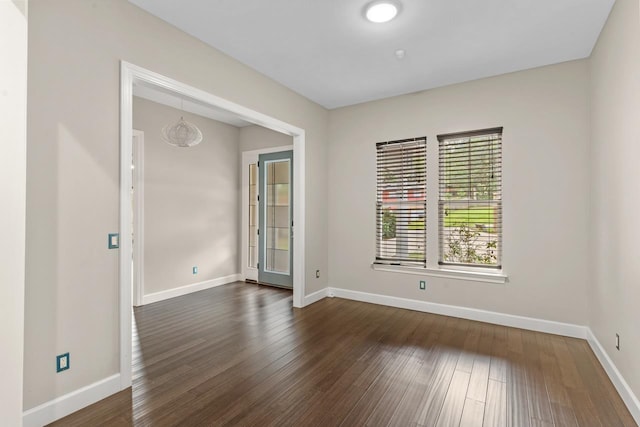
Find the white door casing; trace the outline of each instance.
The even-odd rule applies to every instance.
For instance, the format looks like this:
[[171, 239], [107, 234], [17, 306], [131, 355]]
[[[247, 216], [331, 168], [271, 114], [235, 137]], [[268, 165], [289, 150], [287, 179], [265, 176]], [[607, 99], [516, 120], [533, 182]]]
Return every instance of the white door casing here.
[[132, 266], [133, 270], [132, 281], [132, 290], [133, 306], [140, 306], [143, 304], [144, 290], [144, 132], [139, 130], [134, 129], [132, 141], [132, 180], [133, 228], [132, 232], [133, 246]]

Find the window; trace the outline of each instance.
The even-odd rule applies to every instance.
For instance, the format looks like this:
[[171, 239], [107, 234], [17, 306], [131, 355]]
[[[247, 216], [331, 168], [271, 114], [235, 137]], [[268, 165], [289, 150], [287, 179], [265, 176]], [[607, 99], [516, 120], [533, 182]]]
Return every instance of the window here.
[[484, 130], [438, 136], [439, 148], [439, 264], [497, 268], [501, 268], [502, 235], [502, 162], [501, 158], [502, 138], [502, 127]]
[[376, 215], [376, 264], [419, 266], [426, 267], [426, 137], [398, 141], [377, 143], [377, 192]]

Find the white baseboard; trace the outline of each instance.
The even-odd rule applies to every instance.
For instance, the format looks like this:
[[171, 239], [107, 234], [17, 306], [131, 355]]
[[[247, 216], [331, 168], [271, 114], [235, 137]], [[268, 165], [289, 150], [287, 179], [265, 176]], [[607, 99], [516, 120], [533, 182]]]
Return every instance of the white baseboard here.
[[152, 303], [180, 296], [226, 284], [241, 280], [242, 274], [237, 273], [231, 275], [204, 281], [154, 293], [144, 295], [142, 301], [143, 305]]
[[350, 290], [330, 287], [328, 296], [353, 300], [413, 310], [461, 318], [523, 329], [571, 337], [587, 339], [587, 328], [583, 326], [540, 319], [507, 314], [483, 310], [416, 300]]
[[320, 290], [310, 294], [304, 297], [304, 305], [305, 307], [314, 303], [328, 296], [329, 290], [329, 288], [324, 288]]
[[640, 402], [624, 379], [607, 353], [589, 327], [587, 330], [587, 339], [593, 351], [617, 390], [633, 417], [636, 423], [640, 425]]
[[84, 387], [28, 410], [23, 413], [23, 427], [41, 427], [60, 419], [72, 413], [107, 397], [121, 390], [120, 377], [119, 373]]

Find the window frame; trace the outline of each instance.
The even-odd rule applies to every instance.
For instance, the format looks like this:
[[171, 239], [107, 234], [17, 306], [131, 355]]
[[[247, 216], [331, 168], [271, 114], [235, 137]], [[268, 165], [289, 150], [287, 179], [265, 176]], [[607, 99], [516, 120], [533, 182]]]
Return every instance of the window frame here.
[[[503, 247], [502, 241], [503, 233], [503, 200], [502, 196], [503, 182], [502, 178], [503, 174], [502, 159], [503, 127], [495, 127], [470, 131], [450, 133], [437, 135], [438, 145], [438, 191], [437, 195], [438, 215], [438, 224], [437, 228], [438, 240], [438, 266], [443, 269], [449, 269], [459, 271], [502, 271]], [[442, 184], [443, 166], [442, 151], [443, 143], [448, 140], [472, 138], [477, 137], [494, 135], [498, 133], [500, 142], [498, 155], [499, 161], [499, 170], [498, 189], [500, 196], [498, 199], [469, 199], [450, 200], [442, 198]], [[452, 262], [444, 260], [445, 244], [443, 238], [444, 212], [444, 204], [459, 203], [469, 205], [495, 206], [498, 213], [498, 218], [496, 221], [498, 224], [498, 232], [496, 236], [496, 264]]]
[[[474, 267], [438, 265], [438, 257], [431, 254], [439, 254], [439, 232], [437, 222], [432, 220], [438, 216], [439, 182], [439, 144], [434, 143], [435, 139], [433, 136], [427, 136], [426, 155], [427, 159], [426, 166], [427, 170], [426, 187], [427, 200], [426, 205], [426, 236], [425, 245], [427, 266], [414, 266], [398, 265], [375, 263], [376, 242], [373, 246], [373, 257], [370, 267], [373, 271], [389, 274], [397, 274], [422, 277], [415, 280], [424, 280], [424, 278], [436, 278], [440, 280], [453, 280], [461, 284], [465, 282], [477, 282], [494, 286], [506, 286], [510, 279], [505, 268], [504, 250], [502, 254], [502, 269]], [[373, 165], [377, 170], [377, 159]], [[503, 175], [506, 170], [503, 166]]]
[[[376, 239], [374, 265], [385, 267], [417, 268], [422, 269], [427, 268], [427, 208], [428, 204], [427, 189], [428, 178], [427, 173], [427, 152], [428, 148], [427, 136], [380, 142], [376, 143], [376, 200], [375, 204], [376, 220]], [[401, 205], [405, 209], [410, 209], [409, 213], [403, 214], [407, 228], [406, 242], [412, 240], [416, 241], [415, 237], [420, 234], [409, 232], [408, 223], [415, 211], [424, 221], [424, 228], [421, 238], [424, 257], [414, 260], [410, 260], [410, 253], [404, 260], [393, 257], [383, 256], [382, 252], [386, 247], [383, 240], [383, 218], [385, 206], [391, 204]], [[422, 160], [423, 167], [419, 169], [414, 177], [416, 181], [408, 184], [408, 188], [394, 189], [394, 194], [399, 197], [385, 201], [385, 195], [389, 198], [390, 189], [381, 184], [381, 163], [392, 161], [393, 153], [386, 159], [380, 154], [384, 147], [396, 145], [403, 145], [418, 144], [418, 151], [425, 151]], [[411, 200], [411, 194], [415, 194], [416, 188], [422, 200]], [[420, 155], [409, 156], [408, 161], [420, 160]], [[400, 173], [403, 178], [407, 176], [404, 164]], [[407, 250], [416, 248], [412, 243], [406, 243]], [[416, 187], [415, 182], [419, 182], [422, 178], [422, 188]], [[421, 204], [423, 208], [415, 208]], [[396, 241], [396, 251], [398, 246], [398, 241]]]

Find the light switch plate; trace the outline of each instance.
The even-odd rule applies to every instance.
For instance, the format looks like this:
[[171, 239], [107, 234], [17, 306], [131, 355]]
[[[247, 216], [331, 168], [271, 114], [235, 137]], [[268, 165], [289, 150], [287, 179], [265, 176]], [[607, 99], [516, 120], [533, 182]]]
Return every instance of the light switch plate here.
[[66, 353], [56, 356], [56, 372], [58, 373], [69, 369], [70, 367], [70, 362], [69, 353]]
[[114, 249], [119, 248], [119, 234], [117, 233], [110, 233], [108, 236], [108, 248], [110, 249]]

